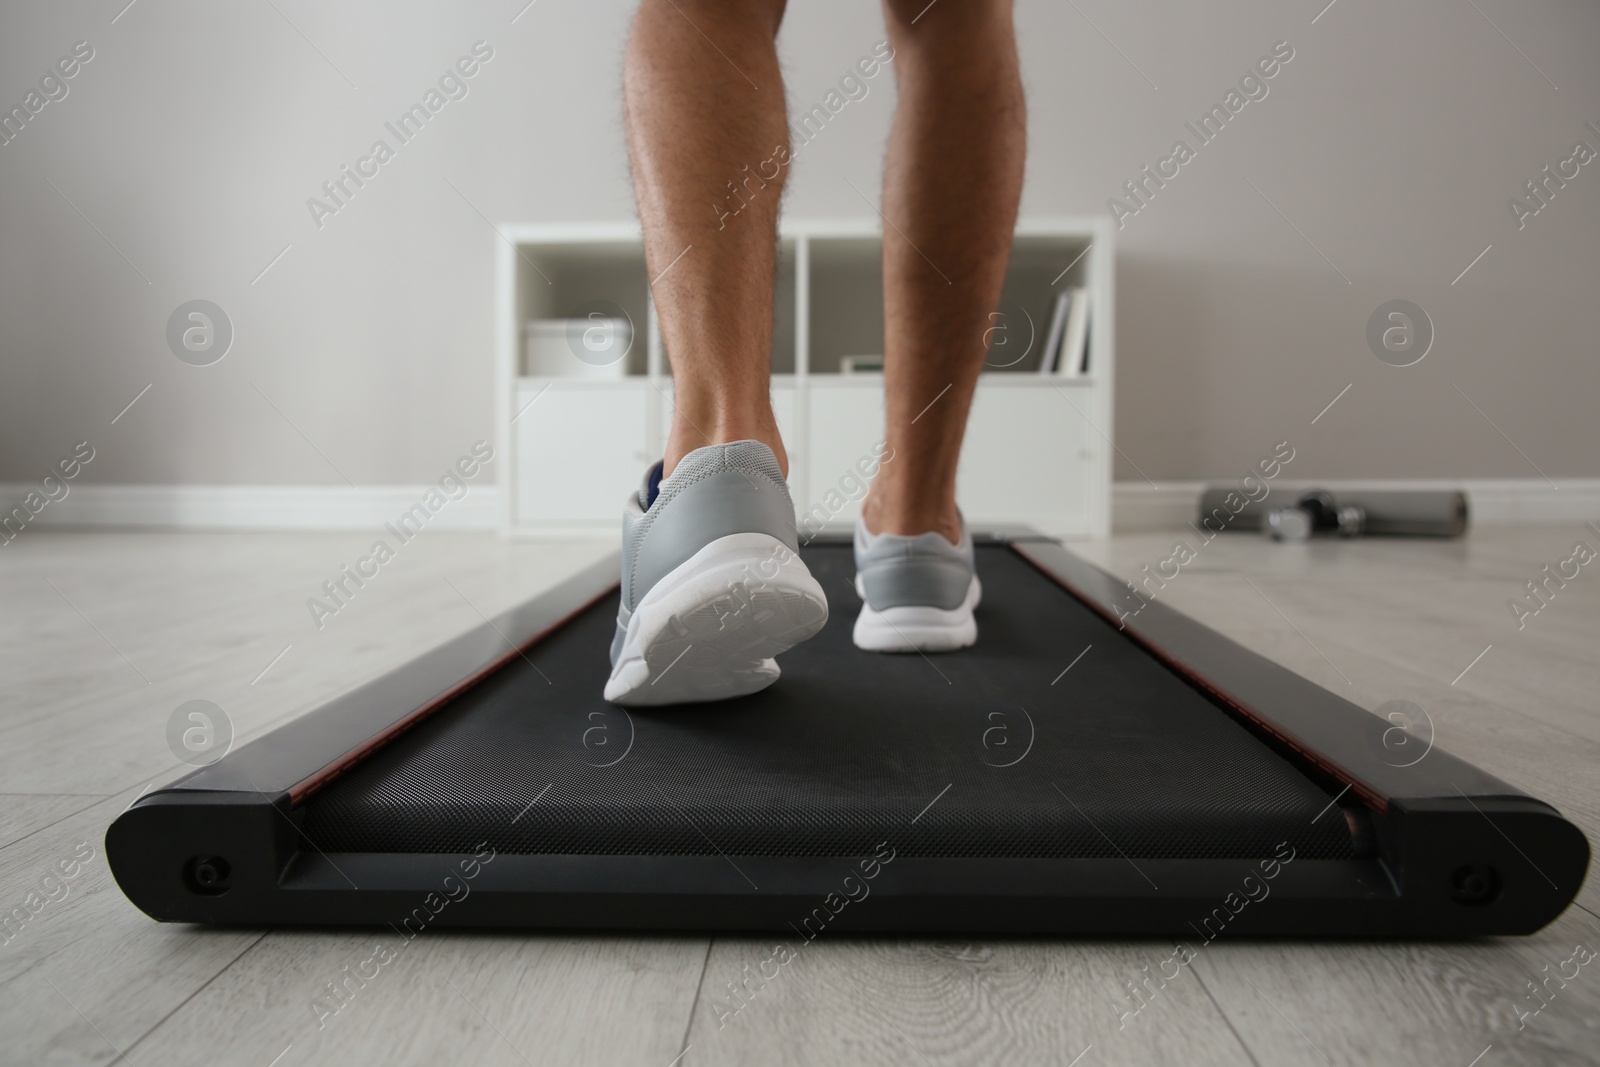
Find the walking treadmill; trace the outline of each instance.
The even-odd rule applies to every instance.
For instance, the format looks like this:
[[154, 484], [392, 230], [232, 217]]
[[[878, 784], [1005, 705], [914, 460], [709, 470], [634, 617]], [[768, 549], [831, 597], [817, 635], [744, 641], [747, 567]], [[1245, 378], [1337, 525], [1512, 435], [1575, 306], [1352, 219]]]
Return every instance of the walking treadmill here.
[[155, 920], [198, 923], [433, 927], [850, 933], [1453, 937], [1534, 932], [1557, 917], [1579, 892], [1590, 859], [1587, 838], [1550, 806], [1216, 633], [1038, 535], [1014, 531], [978, 536], [977, 566], [985, 591], [976, 646], [948, 655], [862, 653], [851, 644], [854, 566], [848, 540], [817, 538], [801, 554], [833, 603], [825, 629], [781, 658], [782, 678], [765, 692], [725, 702], [623, 710], [601, 700], [615, 613], [616, 557], [138, 800], [108, 827], [105, 852], [122, 891]]

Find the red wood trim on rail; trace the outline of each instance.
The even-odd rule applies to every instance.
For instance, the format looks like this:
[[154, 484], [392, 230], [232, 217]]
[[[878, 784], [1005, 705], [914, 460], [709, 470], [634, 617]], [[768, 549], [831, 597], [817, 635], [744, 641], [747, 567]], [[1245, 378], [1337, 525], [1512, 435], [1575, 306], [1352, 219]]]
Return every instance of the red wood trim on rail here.
[[1028, 553], [1026, 543], [1012, 541], [1008, 546], [1038, 570], [1127, 636], [1156, 659], [1251, 727], [1270, 736], [1332, 779], [1345, 785], [1366, 805], [1380, 813], [1387, 812], [1388, 797], [1295, 735], [1225, 690], [1197, 669], [1179, 659], [1140, 630], [1136, 623], [1118, 618], [1104, 606]]
[[338, 777], [428, 718], [463, 693], [510, 664], [515, 659], [600, 601], [617, 594], [619, 583], [605, 589], [500, 658], [489, 663], [365, 742], [291, 787], [288, 792], [291, 807], [297, 806]]

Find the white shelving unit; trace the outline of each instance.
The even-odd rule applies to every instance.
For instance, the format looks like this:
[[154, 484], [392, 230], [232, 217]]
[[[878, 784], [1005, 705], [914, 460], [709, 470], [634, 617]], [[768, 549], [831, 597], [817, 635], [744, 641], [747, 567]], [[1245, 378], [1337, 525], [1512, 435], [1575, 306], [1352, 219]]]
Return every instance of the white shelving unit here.
[[[623, 498], [661, 453], [671, 413], [672, 378], [653, 313], [639, 230], [630, 223], [504, 225], [496, 253], [497, 445], [503, 464], [505, 529], [513, 535], [615, 534]], [[1114, 344], [1113, 231], [1105, 219], [1027, 219], [1018, 225], [1002, 303], [1010, 344], [1034, 336], [1028, 355], [1010, 367], [985, 369], [972, 410], [958, 478], [958, 497], [970, 523], [1024, 522], [1049, 533], [1076, 538], [1107, 536], [1110, 526]], [[841, 356], [882, 353], [881, 234], [871, 222], [805, 222], [786, 225], [781, 233], [773, 351], [772, 399], [790, 458], [790, 488], [802, 519], [843, 484], [884, 435], [882, 376], [838, 373]], [[576, 377], [583, 368], [574, 354], [574, 377], [523, 375], [523, 325], [532, 319], [581, 317], [599, 302], [618, 308], [633, 322], [634, 341], [615, 380]], [[1088, 376], [1039, 375], [1037, 368], [1056, 291], [1073, 285], [1085, 287], [1090, 301]], [[849, 528], [860, 506], [850, 499], [842, 509], [828, 508], [831, 528]]]

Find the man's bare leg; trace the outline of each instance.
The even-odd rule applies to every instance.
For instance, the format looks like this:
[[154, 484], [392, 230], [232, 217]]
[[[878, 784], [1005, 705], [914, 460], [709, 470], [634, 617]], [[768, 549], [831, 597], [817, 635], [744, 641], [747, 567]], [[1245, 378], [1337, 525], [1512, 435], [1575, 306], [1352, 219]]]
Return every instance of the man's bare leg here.
[[627, 46], [624, 92], [632, 172], [656, 306], [674, 373], [675, 405], [663, 466], [669, 475], [683, 455], [705, 445], [752, 438], [770, 446], [787, 473], [787, 459], [770, 404], [769, 386], [778, 204], [787, 169], [788, 145], [783, 86], [775, 46], [785, 1], [642, 0]]
[[691, 703], [749, 695], [775, 683], [781, 672], [775, 658], [819, 631], [828, 619], [826, 594], [799, 557], [793, 502], [785, 483], [786, 459], [770, 404], [769, 385], [778, 203], [788, 160], [784, 96], [774, 43], [784, 0], [642, 0], [628, 44], [624, 92], [630, 153], [652, 287], [675, 378], [675, 410], [662, 464], [667, 479], [652, 493], [656, 473], [623, 503], [620, 598], [604, 698], [624, 706]]
[[916, 534], [935, 530], [954, 543], [960, 536], [955, 497], [955, 474], [968, 413], [985, 356], [985, 331], [999, 302], [1021, 190], [1025, 150], [1025, 106], [1019, 74], [1010, 0], [883, 0], [899, 91], [884, 178], [885, 375], [888, 443], [894, 458], [877, 473], [863, 515], [871, 533]]

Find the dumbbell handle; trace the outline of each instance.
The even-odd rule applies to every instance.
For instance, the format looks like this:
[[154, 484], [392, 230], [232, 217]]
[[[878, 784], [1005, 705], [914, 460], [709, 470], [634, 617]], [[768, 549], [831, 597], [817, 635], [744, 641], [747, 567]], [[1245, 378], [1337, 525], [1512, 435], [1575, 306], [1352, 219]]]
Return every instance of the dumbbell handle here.
[[[1466, 493], [1443, 490], [1390, 490], [1362, 491], [1352, 490], [1333, 493], [1339, 505], [1353, 505], [1362, 509], [1366, 516], [1364, 533], [1372, 535], [1455, 537], [1464, 533], [1469, 518]], [[1260, 530], [1265, 510], [1293, 505], [1305, 490], [1274, 486], [1268, 496], [1257, 502], [1249, 502], [1236, 514], [1229, 511], [1225, 502], [1232, 493], [1236, 502], [1245, 496], [1237, 487], [1209, 488], [1200, 497], [1199, 520], [1208, 529]]]

